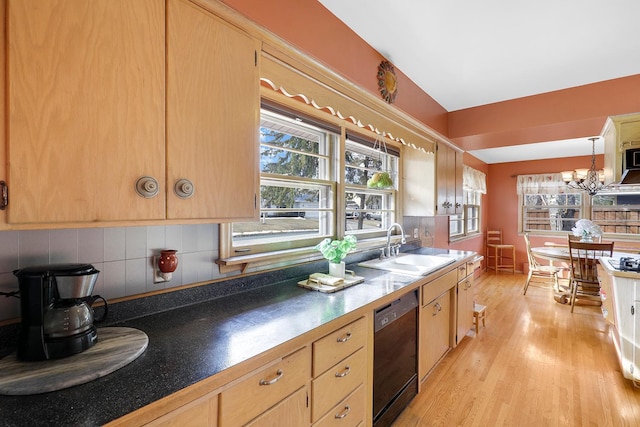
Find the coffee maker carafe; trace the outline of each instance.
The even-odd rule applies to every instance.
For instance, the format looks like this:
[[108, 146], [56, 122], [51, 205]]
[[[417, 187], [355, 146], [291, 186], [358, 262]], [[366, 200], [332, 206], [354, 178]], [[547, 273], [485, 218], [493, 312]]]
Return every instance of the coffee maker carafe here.
[[[13, 272], [18, 279], [22, 320], [17, 352], [18, 359], [26, 361], [35, 361], [61, 358], [82, 352], [93, 346], [97, 341], [97, 331], [93, 321], [103, 320], [106, 315], [107, 302], [101, 296], [91, 296], [99, 271], [89, 264], [52, 264], [48, 265], [27, 267]], [[101, 319], [96, 320], [91, 306], [96, 299], [104, 301], [104, 314]]]

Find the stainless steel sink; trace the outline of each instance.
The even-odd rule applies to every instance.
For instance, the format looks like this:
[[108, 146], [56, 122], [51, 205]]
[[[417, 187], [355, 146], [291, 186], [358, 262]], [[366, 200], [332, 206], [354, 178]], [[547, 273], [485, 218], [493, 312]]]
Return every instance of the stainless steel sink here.
[[392, 272], [412, 275], [417, 276], [424, 276], [444, 266], [454, 262], [455, 258], [444, 255], [401, 254], [383, 259], [376, 259], [363, 262], [358, 264], [359, 266], [378, 269]]

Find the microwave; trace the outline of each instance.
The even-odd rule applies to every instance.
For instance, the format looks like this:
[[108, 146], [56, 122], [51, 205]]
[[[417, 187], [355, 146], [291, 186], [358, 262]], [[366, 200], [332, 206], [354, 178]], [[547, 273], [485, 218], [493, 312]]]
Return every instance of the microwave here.
[[630, 149], [626, 150], [624, 160], [625, 160], [624, 169], [628, 170], [631, 169], [640, 169], [640, 148]]

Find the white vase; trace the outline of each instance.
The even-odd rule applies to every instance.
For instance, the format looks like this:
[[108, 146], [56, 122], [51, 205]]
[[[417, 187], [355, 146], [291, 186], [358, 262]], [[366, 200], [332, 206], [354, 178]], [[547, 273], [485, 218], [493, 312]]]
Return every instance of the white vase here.
[[345, 276], [345, 262], [343, 261], [339, 263], [337, 263], [329, 262], [329, 275], [335, 277], [344, 278]]

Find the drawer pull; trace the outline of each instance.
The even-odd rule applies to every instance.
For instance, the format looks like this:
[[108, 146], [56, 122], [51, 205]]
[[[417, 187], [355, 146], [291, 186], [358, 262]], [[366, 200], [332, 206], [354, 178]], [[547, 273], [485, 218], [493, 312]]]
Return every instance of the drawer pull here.
[[266, 386], [271, 385], [275, 383], [280, 380], [283, 376], [283, 371], [279, 369], [276, 373], [275, 377], [269, 380], [263, 379], [260, 380], [259, 384], [262, 385]]
[[335, 414], [335, 418], [338, 419], [342, 419], [346, 417], [350, 411], [350, 409], [349, 405], [345, 405], [344, 409], [342, 412], [338, 413]]
[[349, 374], [350, 370], [350, 366], [348, 365], [346, 365], [344, 370], [341, 372], [337, 372], [335, 373], [335, 377], [339, 378], [344, 377]]
[[337, 338], [337, 342], [342, 343], [346, 342], [350, 340], [352, 336], [351, 332], [347, 332], [345, 336]]

